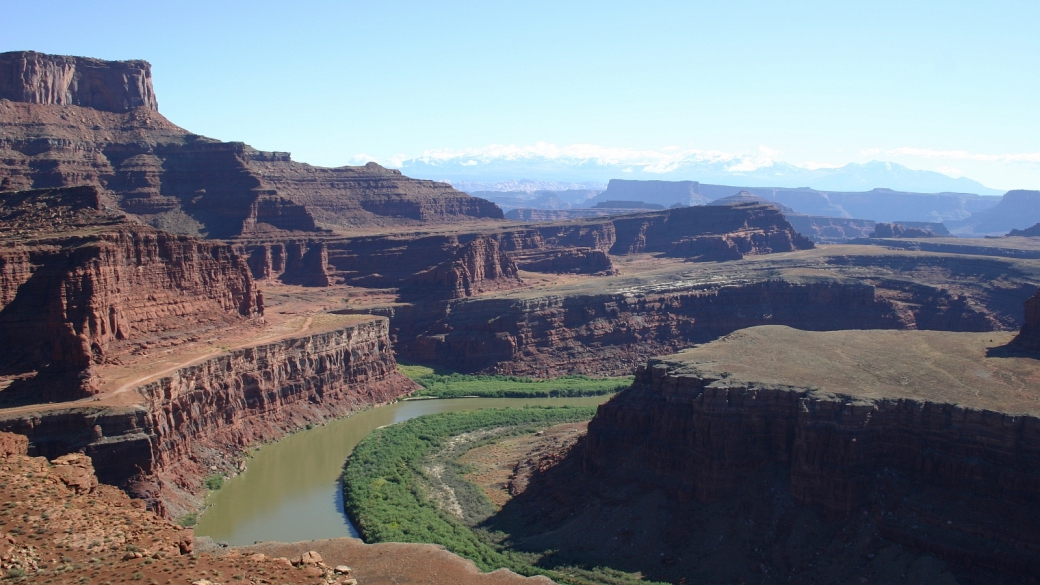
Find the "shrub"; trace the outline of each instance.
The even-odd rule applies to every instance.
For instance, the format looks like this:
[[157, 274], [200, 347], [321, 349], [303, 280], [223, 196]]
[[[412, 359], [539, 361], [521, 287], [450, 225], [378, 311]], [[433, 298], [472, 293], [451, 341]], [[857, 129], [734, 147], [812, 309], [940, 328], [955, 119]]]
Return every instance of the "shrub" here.
[[224, 483], [224, 476], [220, 474], [211, 474], [205, 478], [204, 482], [204, 486], [208, 489], [213, 491], [221, 489]]
[[469, 375], [456, 373], [439, 374], [429, 367], [413, 365], [399, 365], [400, 371], [423, 387], [412, 396], [425, 397], [454, 398], [468, 396], [499, 398], [572, 397], [604, 395], [618, 392], [631, 384], [633, 377], [601, 378], [594, 378], [581, 375], [571, 375], [548, 379], [534, 379], [526, 377], [495, 375]]

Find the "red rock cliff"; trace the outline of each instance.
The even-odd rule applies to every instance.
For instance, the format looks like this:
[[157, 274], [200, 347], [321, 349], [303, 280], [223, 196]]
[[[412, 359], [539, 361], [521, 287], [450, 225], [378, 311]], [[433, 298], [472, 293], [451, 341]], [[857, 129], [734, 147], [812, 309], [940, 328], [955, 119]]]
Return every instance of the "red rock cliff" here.
[[415, 385], [399, 373], [389, 344], [387, 320], [383, 318], [345, 318], [353, 321], [332, 330], [241, 349], [181, 369], [136, 389], [144, 401], [135, 407], [85, 408], [53, 410], [31, 415], [11, 415], [0, 421], [0, 429], [27, 435], [34, 452], [51, 457], [82, 449], [92, 457], [100, 479], [148, 500], [153, 508], [174, 518], [198, 505], [201, 480], [214, 464], [227, 473], [243, 448], [259, 441], [274, 440], [299, 427], [347, 414], [369, 405], [385, 403], [412, 391]]
[[602, 481], [664, 489], [675, 498], [707, 502], [724, 500], [744, 483], [778, 467], [789, 470], [789, 493], [801, 504], [825, 510], [833, 517], [868, 515], [886, 538], [932, 552], [960, 565], [978, 564], [1003, 571], [1034, 571], [1040, 568], [1040, 539], [1032, 523], [1040, 507], [1040, 478], [1034, 465], [1040, 458], [1040, 419], [926, 400], [856, 398], [796, 387], [741, 382], [662, 357], [639, 368], [633, 386], [599, 408], [581, 453], [584, 469]]
[[431, 308], [422, 305], [410, 313], [407, 307], [399, 307], [393, 322], [400, 327], [397, 349], [403, 356], [425, 363], [447, 364], [462, 370], [539, 376], [581, 373], [604, 375], [628, 375], [637, 364], [649, 357], [705, 342], [740, 328], [763, 324], [782, 324], [815, 329], [872, 328], [905, 328], [909, 326], [887, 301], [876, 297], [874, 286], [831, 282], [796, 284], [777, 280], [704, 289], [694, 287], [661, 293], [552, 296], [534, 298], [472, 299], [453, 301], [438, 320], [431, 322]]
[[38, 104], [82, 106], [109, 112], [126, 112], [139, 107], [157, 111], [158, 107], [152, 84], [150, 63], [143, 61], [105, 61], [97, 59], [44, 54], [30, 51], [0, 53], [0, 99]]
[[90, 366], [106, 361], [111, 344], [129, 341], [143, 334], [184, 327], [184, 319], [249, 315], [255, 307], [255, 287], [245, 259], [228, 246], [170, 234], [135, 224], [118, 215], [100, 210], [100, 193], [94, 187], [9, 193], [0, 204], [0, 329], [3, 333], [4, 365], [22, 371], [34, 369], [73, 376], [69, 384], [39, 383], [40, 399], [57, 400], [91, 394]]

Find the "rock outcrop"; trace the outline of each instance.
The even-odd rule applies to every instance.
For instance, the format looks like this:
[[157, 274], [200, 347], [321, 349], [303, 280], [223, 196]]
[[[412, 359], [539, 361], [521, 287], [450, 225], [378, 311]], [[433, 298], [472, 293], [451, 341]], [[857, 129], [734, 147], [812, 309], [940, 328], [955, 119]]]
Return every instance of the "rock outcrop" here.
[[143, 61], [105, 61], [97, 59], [43, 54], [30, 51], [0, 53], [0, 99], [37, 104], [66, 106], [70, 105], [86, 107], [109, 112], [126, 112], [139, 108], [157, 111], [158, 107], [152, 84], [150, 63]]
[[166, 233], [128, 220], [125, 216], [103, 210], [100, 191], [94, 186], [9, 193], [0, 200], [0, 326], [4, 368], [8, 373], [38, 370], [37, 379], [16, 384], [5, 392], [5, 397], [17, 396], [20, 401], [59, 400], [81, 397], [96, 392], [91, 373], [92, 366], [106, 362], [113, 344], [126, 344], [143, 334], [185, 327], [185, 320], [204, 318], [222, 320], [240, 318], [255, 311], [255, 287], [244, 258], [230, 247]]
[[1040, 291], [1035, 295], [1026, 301], [1025, 300], [1024, 307], [1025, 316], [1023, 325], [1019, 334], [1013, 341], [1015, 345], [1021, 348], [1032, 351], [1040, 351]]
[[[785, 217], [798, 232], [809, 238], [815, 243], [845, 243], [855, 239], [876, 237], [875, 228], [879, 223], [872, 220], [847, 218], [812, 216], [793, 213], [785, 213]], [[901, 221], [897, 223], [904, 228], [914, 228], [924, 231], [929, 231], [938, 236], [949, 236], [950, 232], [943, 223]]]
[[443, 364], [459, 370], [521, 375], [550, 376], [577, 373], [604, 375], [627, 375], [642, 360], [707, 341], [741, 328], [770, 323], [816, 329], [905, 328], [909, 326], [892, 304], [876, 295], [874, 287], [856, 283], [791, 283], [777, 280], [730, 286], [654, 292], [512, 298], [464, 299], [451, 303], [438, 319], [427, 306], [396, 308], [394, 322], [398, 329], [396, 349], [401, 355], [420, 362]]
[[1014, 229], [1010, 231], [1007, 235], [1009, 237], [1040, 237], [1040, 222], [1030, 227], [1022, 230]]
[[[1009, 575], [1032, 575], [1040, 566], [1040, 540], [1033, 523], [1040, 514], [1040, 481], [1034, 463], [1040, 455], [1040, 423], [1035, 405], [1036, 388], [1026, 381], [1039, 370], [1034, 359], [985, 358], [990, 334], [863, 332], [809, 333], [770, 327], [751, 329], [676, 356], [651, 360], [637, 371], [634, 385], [600, 407], [579, 456], [586, 474], [609, 485], [638, 485], [641, 491], [660, 489], [679, 501], [709, 503], [750, 497], [742, 487], [780, 476], [761, 503], [767, 506], [791, 496], [797, 506], [824, 511], [830, 518], [866, 523], [865, 529], [910, 548], [935, 554], [961, 569], [984, 567]], [[767, 551], [763, 559], [772, 572], [788, 563]], [[759, 541], [781, 536], [764, 526]], [[768, 545], [782, 550], [782, 539]], [[667, 521], [684, 523], [683, 517], [670, 517]], [[745, 510], [760, 503], [743, 502]]]
[[519, 268], [525, 271], [564, 274], [612, 274], [616, 272], [609, 255], [602, 250], [579, 247], [530, 253], [518, 256], [517, 261]]
[[[85, 185], [101, 187], [110, 203], [156, 227], [172, 232], [222, 238], [244, 235], [254, 237], [285, 232], [320, 232], [322, 227], [377, 226], [457, 221], [468, 218], [502, 218], [502, 211], [491, 202], [466, 195], [442, 183], [414, 180], [373, 163], [359, 167], [322, 168], [294, 162], [286, 152], [261, 152], [237, 141], [226, 143], [195, 135], [169, 122], [155, 110], [153, 95], [149, 104], [103, 107], [111, 92], [96, 91], [96, 103], [83, 98], [36, 97], [28, 94], [12, 95], [0, 103], [0, 191]], [[39, 62], [62, 69], [61, 63], [73, 63], [69, 79], [81, 79], [95, 60], [34, 54]], [[111, 62], [98, 70], [128, 79], [125, 91], [133, 93], [134, 78]], [[151, 93], [147, 63], [127, 62], [126, 67], [139, 67]]]
[[612, 220], [617, 237], [609, 252], [616, 255], [649, 252], [662, 252], [667, 255], [695, 260], [726, 260], [739, 259], [747, 255], [789, 251], [813, 248], [813, 243], [793, 229], [776, 206], [752, 202], [746, 203], [741, 201], [731, 204], [678, 208], [656, 213], [617, 217]]
[[695, 181], [682, 181], [634, 180], [610, 179], [606, 190], [590, 199], [588, 203], [594, 205], [600, 202], [613, 200], [634, 201], [660, 205], [668, 207], [676, 203], [693, 206], [707, 204], [710, 199], [700, 194], [700, 184]]
[[382, 317], [337, 317], [347, 323], [330, 330], [231, 351], [182, 368], [133, 390], [141, 403], [127, 407], [78, 407], [2, 415], [0, 429], [29, 436], [31, 453], [53, 457], [80, 450], [93, 458], [98, 477], [105, 483], [120, 486], [133, 495], [146, 499], [152, 508], [167, 516], [178, 516], [199, 505], [199, 483], [214, 464], [227, 473], [242, 449], [257, 442], [276, 439], [296, 428], [346, 414], [369, 405], [385, 403], [411, 391], [415, 385], [398, 373], [389, 342], [387, 321]]
[[880, 222], [875, 225], [874, 232], [871, 237], [878, 238], [926, 238], [939, 236], [935, 232], [927, 228], [911, 227], [896, 223], [888, 223]]
[[414, 298], [424, 301], [464, 298], [486, 291], [514, 288], [520, 285], [516, 262], [500, 250], [499, 242], [487, 236], [479, 236], [455, 251], [453, 258], [434, 267], [418, 273], [402, 282], [401, 297], [408, 299]]
[[996, 206], [976, 212], [962, 221], [949, 224], [954, 233], [999, 235], [1003, 235], [1013, 229], [1023, 229], [1040, 221], [1040, 191], [1034, 190], [1011, 190], [1004, 195]]

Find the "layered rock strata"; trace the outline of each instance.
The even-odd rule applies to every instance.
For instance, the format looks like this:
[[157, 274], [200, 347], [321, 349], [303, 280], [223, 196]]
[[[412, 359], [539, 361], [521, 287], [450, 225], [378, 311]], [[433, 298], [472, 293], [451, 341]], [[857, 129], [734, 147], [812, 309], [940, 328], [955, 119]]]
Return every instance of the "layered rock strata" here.
[[157, 111], [158, 107], [152, 83], [150, 63], [143, 61], [104, 61], [97, 59], [42, 54], [31, 51], [0, 53], [0, 99], [46, 105], [76, 105], [111, 112], [125, 112], [138, 108]]
[[782, 252], [813, 248], [813, 243], [795, 230], [776, 207], [769, 204], [736, 202], [732, 204], [679, 208], [653, 213], [619, 217], [612, 220], [617, 237], [609, 252], [616, 255], [649, 252], [661, 252], [667, 255], [697, 260], [723, 260], [740, 259], [746, 255]]
[[905, 226], [899, 223], [890, 223], [878, 222], [875, 227], [872, 237], [877, 238], [917, 238], [936, 237], [939, 235], [929, 229], [916, 227]]
[[100, 481], [122, 487], [133, 495], [146, 499], [151, 507], [166, 516], [178, 516], [198, 505], [199, 483], [214, 465], [228, 474], [243, 448], [256, 442], [272, 440], [308, 423], [318, 423], [371, 405], [385, 403], [411, 391], [415, 385], [398, 373], [389, 342], [387, 320], [379, 317], [339, 318], [349, 323], [327, 331], [239, 349], [187, 366], [131, 390], [139, 396], [139, 403], [125, 407], [81, 407], [45, 410], [26, 414], [0, 414], [0, 429], [28, 436], [31, 452], [49, 457], [82, 450], [93, 459]]
[[169, 122], [157, 112], [148, 64], [140, 61], [116, 62], [29, 53], [6, 53], [0, 59], [0, 191], [89, 185], [100, 187], [113, 204], [152, 225], [172, 232], [222, 238], [244, 235], [259, 236], [276, 232], [322, 232], [320, 225], [351, 227], [450, 222], [468, 218], [502, 218], [502, 211], [492, 203], [458, 192], [446, 184], [412, 179], [373, 163], [360, 167], [321, 168], [294, 162], [287, 152], [261, 152], [240, 142], [222, 142], [195, 135]]
[[786, 478], [777, 483], [800, 505], [825, 511], [831, 518], [861, 518], [887, 539], [940, 556], [961, 569], [979, 565], [1003, 573], [1026, 575], [1040, 568], [1040, 545], [1034, 524], [1040, 517], [1040, 421], [1036, 404], [1040, 366], [1030, 358], [987, 357], [993, 334], [943, 334], [927, 332], [860, 332], [806, 333], [775, 327], [748, 329], [720, 341], [670, 357], [651, 360], [637, 370], [635, 384], [599, 408], [580, 455], [584, 470], [598, 481], [663, 489], [670, 497], [701, 502], [723, 501], [742, 490], [742, 486], [778, 472]]
[[627, 293], [458, 300], [450, 304], [438, 320], [429, 322], [429, 307], [398, 307], [393, 314], [398, 330], [396, 347], [401, 355], [420, 362], [444, 364], [461, 370], [539, 376], [576, 373], [626, 375], [643, 359], [707, 341], [741, 328], [772, 323], [815, 329], [903, 329], [911, 326], [890, 302], [877, 296], [874, 286], [839, 282], [796, 283], [774, 280], [742, 285], [687, 289], [656, 293]]
[[[414, 289], [418, 277], [432, 298], [459, 298], [470, 295], [465, 290], [498, 290], [516, 287], [514, 263], [528, 271], [555, 273], [611, 273], [614, 265], [609, 256], [653, 253], [696, 260], [728, 260], [757, 255], [812, 248], [812, 242], [798, 234], [775, 207], [761, 204], [737, 204], [669, 210], [591, 220], [518, 226], [434, 235], [424, 233], [325, 239], [328, 250], [330, 270], [335, 278], [353, 286]], [[483, 284], [473, 287], [452, 284], [462, 278], [433, 278], [438, 274], [457, 273], [457, 260], [465, 256], [473, 259], [464, 261], [470, 281]], [[273, 252], [257, 251], [258, 263], [266, 266], [253, 276], [269, 273], [266, 259]], [[489, 267], [483, 271], [475, 269], [480, 263]]]
[[5, 396], [20, 392], [38, 395], [22, 397], [31, 401], [76, 398], [96, 392], [90, 371], [93, 366], [109, 361], [113, 345], [127, 343], [144, 334], [183, 327], [186, 318], [234, 320], [256, 309], [255, 286], [244, 258], [228, 246], [171, 234], [131, 222], [124, 216], [103, 210], [100, 192], [95, 186], [11, 193], [0, 200], [0, 329], [3, 333], [3, 365], [7, 373], [39, 370], [38, 380], [8, 389]]

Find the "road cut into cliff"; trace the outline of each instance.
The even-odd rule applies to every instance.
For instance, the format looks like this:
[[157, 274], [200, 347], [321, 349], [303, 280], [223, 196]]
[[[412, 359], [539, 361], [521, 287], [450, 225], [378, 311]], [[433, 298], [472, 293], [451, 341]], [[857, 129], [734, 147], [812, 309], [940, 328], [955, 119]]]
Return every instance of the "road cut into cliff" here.
[[166, 517], [179, 517], [202, 504], [202, 479], [209, 474], [237, 474], [242, 452], [251, 445], [278, 439], [297, 429], [391, 401], [414, 390], [416, 385], [398, 372], [389, 341], [387, 319], [372, 316], [317, 314], [308, 317], [298, 329], [232, 348], [196, 348], [179, 356], [183, 362], [154, 360], [151, 371], [138, 369], [132, 373], [108, 372], [113, 381], [95, 401], [38, 405], [0, 410], [0, 429], [28, 436], [30, 453], [53, 458], [73, 451], [89, 454], [102, 482], [121, 487]]

